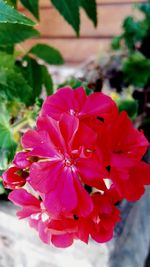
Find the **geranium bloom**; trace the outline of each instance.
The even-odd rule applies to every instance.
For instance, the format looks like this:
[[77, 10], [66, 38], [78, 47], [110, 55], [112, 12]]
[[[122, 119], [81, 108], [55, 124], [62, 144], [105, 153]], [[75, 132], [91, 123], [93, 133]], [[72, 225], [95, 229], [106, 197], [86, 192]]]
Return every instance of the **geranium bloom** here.
[[[119, 211], [115, 206], [116, 203], [124, 198], [130, 201], [138, 200], [144, 192], [146, 185], [150, 184], [150, 166], [142, 161], [143, 156], [149, 145], [143, 133], [134, 128], [130, 120], [125, 112], [119, 113], [115, 103], [108, 97], [101, 93], [94, 93], [87, 97], [83, 88], [77, 88], [75, 91], [70, 88], [64, 88], [57, 91], [53, 96], [49, 96], [45, 101], [38, 119], [34, 130], [29, 130], [23, 135], [22, 140], [23, 151], [17, 153], [13, 161], [13, 165], [3, 174], [3, 179], [5, 187], [15, 190], [9, 195], [9, 199], [23, 208], [17, 215], [21, 218], [29, 218], [30, 225], [36, 229], [39, 233], [40, 238], [46, 243], [51, 243], [58, 247], [67, 247], [71, 245], [75, 239], [79, 239], [88, 244], [89, 236], [98, 242], [106, 242], [112, 238], [114, 228], [120, 217]], [[31, 194], [25, 190], [31, 190]]]
[[30, 173], [28, 181], [35, 190], [45, 194], [44, 203], [49, 212], [55, 215], [55, 216], [62, 212], [69, 212], [74, 210], [75, 213], [79, 215], [86, 216], [92, 211], [93, 205], [90, 197], [84, 188], [83, 184], [95, 187], [102, 190], [105, 189], [105, 185], [102, 179], [106, 172], [101, 163], [101, 159], [97, 158], [96, 154], [95, 141], [96, 137], [94, 132], [85, 125], [80, 126], [78, 118], [63, 114], [59, 122], [49, 117], [39, 117], [37, 124], [37, 130], [30, 130], [22, 137], [22, 144], [25, 149], [30, 149], [30, 156], [35, 156], [40, 158], [38, 162], [33, 163], [30, 168]]
[[[148, 147], [149, 143], [145, 137], [143, 133], [134, 128], [131, 122], [126, 113], [127, 112], [123, 112], [118, 115], [114, 123], [108, 126], [106, 125], [107, 130], [105, 130], [105, 136], [107, 139], [105, 151], [108, 150], [110, 154], [110, 161], [109, 165], [110, 171], [110, 178], [115, 185], [122, 197], [123, 198], [127, 198], [129, 201], [138, 200], [144, 192], [144, 185], [150, 184], [150, 166], [144, 163], [140, 162]], [[138, 178], [136, 169], [137, 170], [142, 170], [138, 172]]]
[[150, 165], [143, 162], [138, 162], [134, 160], [126, 161], [124, 159], [120, 160], [120, 162], [122, 167], [117, 167], [113, 166], [110, 175], [112, 180], [121, 197], [121, 198], [125, 198], [129, 201], [135, 201], [139, 199], [144, 193], [145, 189], [144, 186], [150, 184]]

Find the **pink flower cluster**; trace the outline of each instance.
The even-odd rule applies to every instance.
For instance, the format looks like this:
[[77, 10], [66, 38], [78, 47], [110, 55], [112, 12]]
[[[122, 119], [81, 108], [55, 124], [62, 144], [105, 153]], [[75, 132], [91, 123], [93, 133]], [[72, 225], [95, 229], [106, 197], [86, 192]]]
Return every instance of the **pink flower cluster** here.
[[139, 199], [144, 192], [144, 186], [150, 184], [150, 166], [141, 160], [149, 145], [143, 133], [134, 128], [125, 111], [120, 113], [111, 98], [101, 93], [94, 93], [88, 96], [82, 87], [73, 90], [67, 87], [59, 90], [54, 95], [47, 97], [44, 103], [37, 121], [35, 130], [29, 130], [22, 136], [22, 143], [23, 151], [17, 153], [13, 161], [13, 166], [8, 169], [3, 175], [3, 180], [5, 187], [14, 190], [9, 194], [9, 199], [23, 209], [16, 214], [21, 218], [28, 218], [30, 225], [36, 229], [39, 233], [40, 238], [46, 243], [51, 243], [58, 247], [67, 247], [71, 245], [76, 238], [88, 243], [89, 237], [91, 237], [98, 242], [106, 242], [112, 238], [115, 225], [120, 219], [120, 213], [116, 206], [117, 202], [125, 198], [129, 201], [135, 201]]

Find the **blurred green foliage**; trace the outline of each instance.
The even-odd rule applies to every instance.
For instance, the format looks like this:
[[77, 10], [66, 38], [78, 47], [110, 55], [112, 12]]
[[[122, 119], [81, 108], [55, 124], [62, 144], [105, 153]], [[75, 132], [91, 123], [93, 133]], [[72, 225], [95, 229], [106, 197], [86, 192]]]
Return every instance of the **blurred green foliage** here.
[[127, 54], [125, 58], [122, 62], [122, 70], [124, 75], [124, 79], [131, 85], [138, 87], [142, 87], [146, 86], [150, 78], [150, 48], [149, 50], [150, 44], [150, 1], [140, 4], [136, 4], [135, 8], [144, 15], [138, 19], [133, 16], [128, 16], [124, 21], [122, 26], [123, 30], [122, 34], [113, 38], [112, 43], [112, 47], [115, 51], [120, 49], [126, 50]]

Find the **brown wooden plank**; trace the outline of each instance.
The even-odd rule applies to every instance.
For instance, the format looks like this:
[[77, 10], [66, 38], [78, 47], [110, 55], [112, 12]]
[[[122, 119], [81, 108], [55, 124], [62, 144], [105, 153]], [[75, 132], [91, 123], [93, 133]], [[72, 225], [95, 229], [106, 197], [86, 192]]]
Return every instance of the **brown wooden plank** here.
[[[123, 19], [127, 16], [133, 14], [133, 10], [130, 4], [125, 6], [107, 6], [99, 7], [98, 10], [98, 14], [99, 22], [97, 28], [95, 29], [93, 25], [89, 19], [87, 17], [84, 11], [82, 9], [81, 14], [81, 38], [85, 36], [89, 36], [93, 37], [98, 36], [110, 36], [118, 34], [121, 32], [121, 27]], [[39, 24], [38, 23], [37, 28], [42, 34], [42, 36], [47, 37], [51, 36], [55, 37], [60, 36], [74, 36], [75, 38], [75, 33], [71, 27], [58, 12], [54, 9], [49, 9], [45, 10], [41, 10], [41, 20]], [[27, 14], [27, 11], [23, 13]]]
[[78, 63], [82, 62], [86, 60], [91, 56], [100, 54], [107, 51], [108, 50], [110, 45], [110, 41], [109, 39], [95, 40], [88, 40], [84, 39], [66, 40], [60, 40], [42, 39], [38, 39], [34, 40], [29, 40], [25, 42], [20, 46], [18, 47], [19, 51], [21, 46], [23, 51], [28, 49], [33, 45], [38, 42], [47, 44], [53, 46], [58, 49], [59, 49], [62, 54], [63, 55], [66, 62], [67, 63]]

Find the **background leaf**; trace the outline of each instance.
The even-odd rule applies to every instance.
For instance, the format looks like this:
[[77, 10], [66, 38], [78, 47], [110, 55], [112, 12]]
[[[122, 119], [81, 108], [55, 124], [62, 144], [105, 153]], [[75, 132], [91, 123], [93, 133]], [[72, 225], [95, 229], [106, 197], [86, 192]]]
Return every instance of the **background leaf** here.
[[29, 52], [30, 53], [34, 54], [35, 55], [39, 58], [43, 60], [47, 63], [53, 65], [60, 65], [64, 63], [63, 57], [62, 56], [58, 50], [45, 44], [38, 44], [34, 46], [33, 46]]
[[79, 4], [78, 0], [51, 0], [52, 3], [59, 12], [65, 19], [73, 28], [75, 31], [77, 35], [79, 35], [80, 27], [80, 23], [79, 8]]
[[12, 6], [16, 7], [17, 1], [18, 0], [7, 0], [7, 3], [11, 5]]
[[43, 83], [45, 87], [47, 94], [48, 95], [49, 95], [53, 94], [54, 90], [53, 92], [53, 81], [51, 76], [50, 73], [49, 73], [47, 68], [43, 65], [44, 66], [41, 66], [42, 71], [42, 75]]
[[39, 0], [20, 0], [20, 1], [24, 6], [25, 7], [35, 16], [35, 19], [36, 17], [39, 21]]
[[9, 162], [13, 159], [16, 149], [17, 145], [14, 140], [13, 137], [9, 122], [10, 118], [9, 114], [4, 105], [1, 105], [0, 110], [0, 170], [3, 170], [7, 168]]
[[2, 0], [0, 0], [0, 23], [12, 23], [17, 24], [15, 23], [22, 24], [28, 26], [33, 26], [35, 23], [30, 19], [26, 17], [20, 13], [12, 7], [7, 4], [8, 3]]
[[39, 32], [33, 28], [31, 27], [19, 24], [4, 23], [0, 23], [0, 45], [4, 45], [8, 44], [10, 45], [22, 42], [23, 41], [32, 37], [38, 36], [39, 34]]
[[42, 88], [42, 74], [41, 65], [34, 59], [27, 56], [23, 58], [23, 59], [20, 63], [20, 69], [23, 75], [25, 80], [26, 80], [28, 84], [32, 89], [32, 94], [30, 97], [30, 102], [33, 103], [35, 102], [36, 97], [37, 97], [41, 94]]
[[14, 70], [15, 69], [10, 70], [6, 70], [2, 69], [5, 75], [5, 78], [6, 80], [4, 85], [4, 81], [0, 81], [0, 95], [2, 92], [4, 96], [5, 95], [8, 100], [12, 100], [15, 98], [17, 98], [27, 105], [30, 105], [31, 103], [30, 99], [32, 94], [32, 89], [27, 83], [27, 82], [22, 75], [22, 74]]
[[80, 5], [85, 11], [88, 16], [93, 22], [96, 27], [97, 24], [97, 13], [96, 4], [96, 0], [79, 0]]
[[137, 52], [134, 53], [126, 59], [124, 60], [123, 65], [123, 71], [125, 79], [128, 83], [133, 85], [137, 87], [144, 87], [148, 81], [150, 77], [150, 59], [145, 58], [141, 53]]
[[30, 105], [30, 100], [32, 93], [32, 88], [30, 87], [25, 79], [19, 69], [15, 64], [15, 59], [13, 55], [9, 55], [3, 52], [0, 52], [0, 95], [4, 97], [9, 100], [14, 100], [12, 99], [16, 98], [20, 100], [27, 105]]

